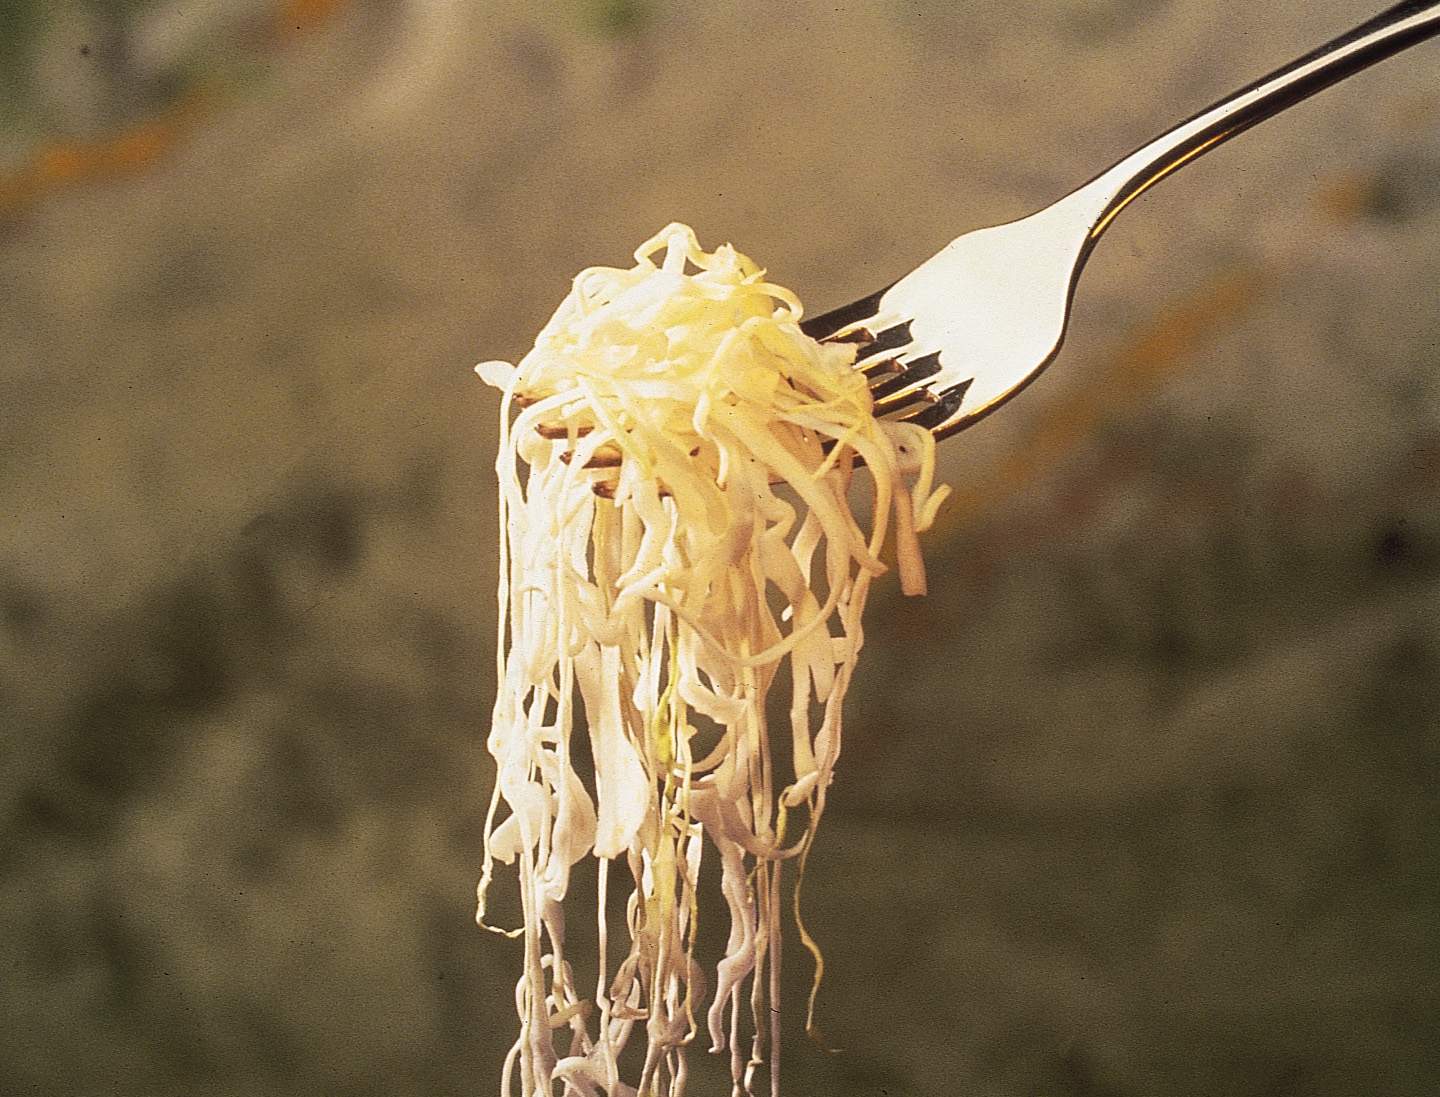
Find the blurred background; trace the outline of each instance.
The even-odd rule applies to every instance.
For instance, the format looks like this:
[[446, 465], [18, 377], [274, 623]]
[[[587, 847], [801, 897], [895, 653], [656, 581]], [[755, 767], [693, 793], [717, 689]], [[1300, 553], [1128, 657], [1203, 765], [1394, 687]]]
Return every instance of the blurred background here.
[[[863, 4], [556, 0], [0, 0], [0, 1068], [7, 1093], [200, 1097], [489, 1094], [513, 1032], [518, 951], [471, 922], [490, 767], [482, 746], [493, 685], [495, 397], [469, 371], [480, 358], [520, 356], [581, 265], [615, 263], [672, 218], [751, 253], [819, 312], [892, 280], [961, 232], [1039, 209], [1180, 117], [1373, 14], [1380, 0], [1269, 6], [1229, 0], [878, 0]], [[808, 965], [790, 948], [790, 1094], [1045, 1097], [1415, 1095], [1440, 1091], [1440, 347], [1440, 93], [1433, 42], [1359, 76], [1189, 167], [1120, 217], [1091, 262], [1060, 363], [1008, 409], [942, 447], [955, 495], [928, 541], [932, 595], [910, 602], [885, 583], [874, 600], [840, 776], [807, 880], [805, 909], [829, 961], [819, 1017], [833, 1054], [799, 1035]], [[703, 1053], [695, 1094], [727, 1092]]]

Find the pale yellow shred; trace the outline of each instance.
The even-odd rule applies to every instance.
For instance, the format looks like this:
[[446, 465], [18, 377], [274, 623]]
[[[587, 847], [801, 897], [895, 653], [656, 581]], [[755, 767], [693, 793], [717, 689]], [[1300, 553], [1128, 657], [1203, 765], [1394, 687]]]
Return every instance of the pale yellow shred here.
[[[734, 1091], [753, 1094], [756, 1070], [769, 1056], [770, 1093], [779, 1093], [779, 956], [784, 865], [808, 856], [840, 751], [843, 700], [862, 644], [861, 613], [893, 515], [901, 586], [913, 594], [925, 589], [916, 533], [930, 524], [947, 489], [933, 490], [934, 438], [918, 426], [878, 422], [851, 346], [818, 344], [800, 331], [800, 302], [730, 245], [704, 253], [689, 227], [672, 223], [639, 248], [632, 269], [586, 269], [519, 365], [485, 362], [476, 372], [504, 392], [501, 410], [498, 691], [488, 743], [499, 773], [488, 817], [477, 918], [482, 924], [495, 861], [518, 865], [525, 956], [516, 996], [520, 1030], [500, 1080], [502, 1095], [599, 1097], [682, 1096], [687, 1082], [686, 1050], [703, 1025], [714, 1053], [728, 1053]], [[588, 856], [598, 861], [598, 950], [585, 985], [565, 947], [565, 901], [573, 867]], [[708, 968], [695, 953], [702, 855], [708, 845], [716, 854], [730, 932], [724, 955]], [[621, 944], [604, 915], [613, 862], [629, 891]], [[622, 1080], [618, 1058], [639, 1025], [646, 1050], [637, 1076]], [[848, 500], [857, 472], [873, 481], [867, 532]], [[766, 698], [776, 687], [790, 710], [781, 727], [767, 718]], [[578, 765], [572, 754], [577, 723], [585, 726], [591, 764]]]

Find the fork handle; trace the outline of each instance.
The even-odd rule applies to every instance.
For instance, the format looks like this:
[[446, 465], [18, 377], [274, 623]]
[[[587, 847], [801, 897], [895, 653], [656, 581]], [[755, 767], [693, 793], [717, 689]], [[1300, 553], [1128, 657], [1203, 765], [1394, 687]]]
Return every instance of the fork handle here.
[[1088, 238], [1092, 244], [1122, 209], [1150, 187], [1186, 163], [1258, 123], [1336, 83], [1392, 55], [1440, 33], [1440, 3], [1409, 0], [1393, 6], [1342, 35], [1239, 90], [1184, 121], [1089, 181], [1071, 196], [1094, 203], [1096, 214]]

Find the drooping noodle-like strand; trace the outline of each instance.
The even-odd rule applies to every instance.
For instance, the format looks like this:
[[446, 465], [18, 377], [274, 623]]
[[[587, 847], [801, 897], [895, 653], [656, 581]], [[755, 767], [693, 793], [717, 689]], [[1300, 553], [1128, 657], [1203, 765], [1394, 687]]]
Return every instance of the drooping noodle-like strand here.
[[[516, 1006], [520, 1030], [502, 1069], [501, 1097], [635, 1097], [683, 1097], [690, 1071], [686, 1055], [702, 1029], [714, 1054], [727, 1054], [735, 1091], [751, 1095], [759, 1076], [780, 1093], [780, 974], [786, 861], [795, 860], [794, 913], [802, 942], [817, 964], [805, 1022], [813, 1026], [814, 992], [823, 969], [818, 946], [800, 918], [799, 889], [840, 754], [843, 700], [862, 646], [861, 613], [886, 537], [894, 537], [902, 587], [913, 594], [925, 587], [916, 534], [930, 524], [946, 489], [933, 490], [933, 439], [920, 427], [879, 422], [852, 344], [819, 344], [800, 332], [800, 301], [728, 244], [706, 253], [688, 227], [672, 223], [639, 248], [633, 269], [587, 268], [518, 365], [484, 362], [476, 372], [504, 392], [500, 411], [497, 693], [487, 745], [499, 771], [486, 822], [477, 918], [482, 924], [496, 862], [517, 867], [524, 924]], [[565, 945], [570, 873], [587, 856], [597, 859], [597, 956], [581, 958]], [[729, 921], [724, 955], [706, 960], [695, 951], [701, 918]], [[702, 910], [701, 861], [707, 847], [719, 858], [721, 910]], [[857, 474], [874, 481], [867, 529], [851, 509], [848, 490]], [[789, 693], [784, 719], [771, 725], [765, 703], [778, 682]], [[643, 1032], [638, 1074], [621, 1077], [621, 1053]], [[624, 924], [607, 917], [606, 900], [617, 887], [626, 898]]]

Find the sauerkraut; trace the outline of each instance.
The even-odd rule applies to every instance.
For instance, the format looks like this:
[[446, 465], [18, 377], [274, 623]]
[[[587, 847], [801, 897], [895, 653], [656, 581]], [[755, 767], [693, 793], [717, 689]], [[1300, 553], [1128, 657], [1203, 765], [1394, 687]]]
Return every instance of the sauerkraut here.
[[[922, 593], [924, 575], [916, 541], [946, 493], [932, 488], [934, 439], [919, 426], [878, 421], [851, 345], [818, 343], [800, 331], [801, 303], [731, 245], [705, 253], [688, 227], [672, 223], [639, 248], [632, 269], [586, 269], [519, 365], [484, 362], [476, 372], [503, 391], [498, 461], [500, 546], [498, 688], [487, 746], [499, 769], [487, 817], [477, 920], [486, 927], [486, 899], [497, 861], [517, 868], [523, 924], [523, 968], [515, 993], [520, 1029], [503, 1067], [502, 1095], [679, 1096], [687, 1089], [687, 1050], [702, 1030], [713, 1052], [727, 1054], [734, 1093], [755, 1093], [757, 1068], [769, 1058], [769, 1090], [779, 1093], [779, 969], [786, 876], [800, 937], [820, 968], [819, 950], [800, 920], [799, 884], [841, 749], [842, 705], [862, 643], [861, 613], [890, 528], [903, 589]], [[598, 949], [582, 960], [566, 952], [566, 898], [573, 873], [585, 862], [596, 875]], [[729, 939], [718, 960], [696, 955], [702, 861], [716, 857]], [[608, 924], [606, 903], [618, 880], [627, 894], [623, 927]], [[867, 522], [851, 507], [852, 479], [871, 481]]]

